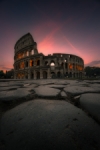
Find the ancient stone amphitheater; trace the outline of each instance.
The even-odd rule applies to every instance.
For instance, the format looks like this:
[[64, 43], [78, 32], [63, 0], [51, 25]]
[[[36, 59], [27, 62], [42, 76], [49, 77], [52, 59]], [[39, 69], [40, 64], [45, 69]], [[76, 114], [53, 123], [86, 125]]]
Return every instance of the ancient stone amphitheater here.
[[49, 54], [48, 57], [41, 53], [38, 53], [37, 46], [37, 44], [32, 37], [33, 36], [29, 33], [27, 33], [27, 34], [21, 37], [16, 43], [14, 49], [15, 49], [14, 60], [14, 78], [17, 79], [34, 79], [59, 78], [82, 78], [84, 70], [84, 63], [83, 59], [75, 55], [69, 54], [57, 53], [53, 53], [53, 55]]

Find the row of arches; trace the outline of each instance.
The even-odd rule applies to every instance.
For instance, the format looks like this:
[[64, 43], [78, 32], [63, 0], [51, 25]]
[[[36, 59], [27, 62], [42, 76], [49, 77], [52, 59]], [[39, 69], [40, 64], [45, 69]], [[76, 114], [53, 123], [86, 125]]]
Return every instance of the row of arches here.
[[81, 65], [73, 63], [67, 62], [67, 60], [64, 62], [66, 63], [62, 62], [57, 62], [57, 63], [56, 65], [55, 61], [51, 60], [53, 61], [50, 61], [50, 65], [48, 61], [45, 61], [45, 65], [48, 66], [48, 65], [56, 67], [56, 66], [60, 67], [58, 66], [63, 67], [64, 67], [65, 64], [65, 68], [67, 69], [74, 70], [72, 69], [82, 71], [84, 67]]
[[[61, 78], [65, 77], [70, 78], [82, 78], [82, 72], [77, 73], [73, 72], [75, 73], [69, 72], [64, 73], [66, 74], [62, 74], [59, 70], [57, 73], [53, 72], [51, 72], [49, 77], [52, 78]], [[40, 79], [41, 78], [40, 73], [40, 71], [36, 71], [35, 74], [32, 72], [29, 73], [31, 74], [25, 73], [18, 73], [16, 77], [16, 78], [21, 79]], [[47, 71], [43, 71], [42, 73], [42, 77], [43, 79], [47, 79], [48, 78], [48, 74]]]
[[[32, 60], [32, 59], [28, 61], [27, 60], [25, 61], [20, 62], [15, 65], [15, 70], [27, 68], [26, 67], [40, 66], [40, 59], [38, 58], [34, 60]], [[63, 62], [59, 63], [58, 64], [58, 68], [59, 66], [63, 68], [64, 68], [64, 64], [65, 66], [65, 69], [74, 70], [82, 71], [83, 70], [83, 66], [81, 65], [80, 65], [73, 63], [67, 63], [66, 61], [65, 65]], [[45, 61], [45, 66], [49, 66], [50, 65], [52, 67], [56, 67], [55, 62], [53, 61], [51, 61], [49, 65], [48, 61]]]
[[[33, 72], [30, 73], [30, 77], [28, 77], [28, 73], [27, 72], [25, 73], [17, 73], [16, 78], [19, 79], [26, 79], [31, 78], [29, 79], [34, 79], [34, 77], [37, 79], [40, 79], [40, 71], [36, 71], [36, 72], [35, 77], [34, 74]], [[47, 71], [43, 71], [43, 79], [47, 79]]]
[[[62, 54], [61, 57], [57, 58], [58, 63], [60, 61], [64, 61], [64, 63], [68, 62], [69, 61], [73, 62], [72, 61], [76, 62], [81, 63], [83, 64], [83, 60], [80, 58], [76, 58], [74, 55], [73, 58], [70, 54], [68, 57], [69, 58], [63, 58]], [[34, 55], [34, 50], [33, 49], [29, 51], [28, 49], [27, 51], [18, 53], [15, 57], [15, 60], [21, 59], [28, 56]], [[51, 61], [55, 63], [55, 61], [53, 60]], [[46, 61], [45, 63], [46, 65], [48, 61]]]
[[[47, 79], [47, 71], [43, 71], [43, 79]], [[40, 73], [41, 72], [37, 71], [35, 77], [36, 75], [36, 79], [40, 79]], [[34, 79], [34, 74], [35, 73], [31, 72], [30, 77], [32, 79]]]
[[15, 57], [15, 60], [21, 59], [28, 56], [34, 55], [34, 50], [33, 49], [29, 51], [27, 50], [28, 51], [18, 53]]
[[29, 67], [36, 66], [40, 66], [40, 60], [38, 59], [37, 58], [34, 62], [33, 60], [27, 61], [28, 60], [20, 62], [15, 65], [15, 70], [22, 69]]

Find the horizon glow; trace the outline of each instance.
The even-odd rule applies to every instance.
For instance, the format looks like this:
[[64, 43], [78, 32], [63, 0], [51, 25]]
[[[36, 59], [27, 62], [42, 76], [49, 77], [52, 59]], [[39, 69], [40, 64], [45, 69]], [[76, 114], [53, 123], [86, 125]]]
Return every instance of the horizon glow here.
[[[82, 2], [72, 0], [72, 2], [66, 2], [66, 0], [64, 0], [63, 6], [60, 0], [56, 3], [56, 2], [52, 3], [48, 0], [48, 5], [43, 2], [38, 2], [35, 0], [35, 4], [30, 0], [25, 0], [24, 3], [19, 0], [11, 0], [8, 2], [5, 0], [1, 2], [0, 3], [0, 16], [1, 20], [0, 25], [1, 26], [0, 31], [0, 43], [1, 41], [0, 50], [0, 70], [5, 70], [3, 71], [9, 70], [13, 68], [14, 60], [14, 46], [17, 41], [20, 38], [24, 35], [29, 32], [33, 37], [34, 41], [37, 42], [37, 46], [38, 50], [39, 53], [43, 53], [45, 55], [56, 53], [63, 53], [76, 55], [80, 57], [84, 60], [84, 64], [87, 64], [93, 61], [99, 61], [100, 59], [100, 44], [99, 40], [100, 32], [100, 21], [99, 17], [100, 11], [100, 3], [96, 1], [92, 0], [86, 1], [80, 1]], [[21, 10], [20, 6], [22, 5], [24, 6]]]

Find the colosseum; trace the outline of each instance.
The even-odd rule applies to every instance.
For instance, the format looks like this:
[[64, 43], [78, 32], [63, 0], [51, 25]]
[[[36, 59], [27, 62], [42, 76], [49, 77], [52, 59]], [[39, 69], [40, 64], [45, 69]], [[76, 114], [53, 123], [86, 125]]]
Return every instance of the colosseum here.
[[70, 54], [58, 53], [48, 54], [46, 57], [44, 54], [40, 53], [38, 53], [37, 44], [30, 33], [27, 33], [27, 34], [21, 37], [16, 43], [14, 49], [15, 49], [14, 60], [14, 78], [17, 79], [39, 79], [62, 78], [82, 78], [84, 71], [84, 63], [83, 59], [75, 55]]

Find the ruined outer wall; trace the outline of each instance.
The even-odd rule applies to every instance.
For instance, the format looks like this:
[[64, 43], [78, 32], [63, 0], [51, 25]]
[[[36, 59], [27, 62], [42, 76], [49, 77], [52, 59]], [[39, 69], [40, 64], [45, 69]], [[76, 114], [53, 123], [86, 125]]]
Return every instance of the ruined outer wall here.
[[69, 54], [58, 53], [54, 53], [53, 55], [44, 56], [42, 53], [38, 53], [36, 41], [35, 43], [30, 33], [28, 33], [19, 39], [16, 43], [14, 49], [15, 49], [14, 64], [14, 78], [17, 79], [33, 79], [52, 78], [61, 78], [65, 77], [78, 78], [82, 78], [84, 70], [84, 63], [83, 59], [75, 55]]

